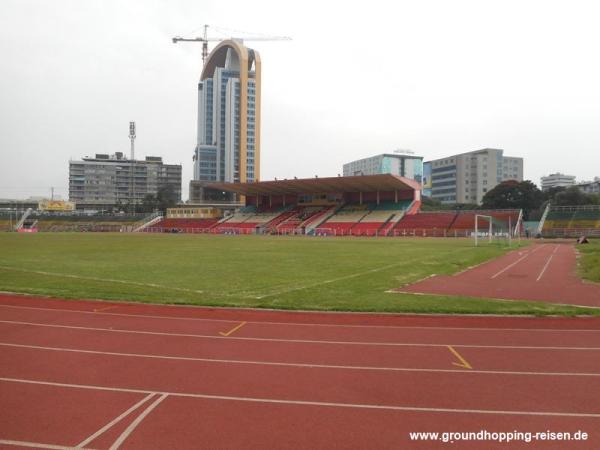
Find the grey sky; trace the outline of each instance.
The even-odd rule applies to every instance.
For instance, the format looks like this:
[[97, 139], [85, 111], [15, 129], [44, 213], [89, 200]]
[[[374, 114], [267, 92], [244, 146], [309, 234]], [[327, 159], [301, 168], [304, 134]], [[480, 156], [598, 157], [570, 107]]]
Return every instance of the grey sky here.
[[261, 179], [337, 175], [346, 161], [406, 147], [429, 159], [485, 147], [504, 148], [507, 155], [525, 157], [525, 177], [538, 183], [541, 175], [557, 171], [577, 175], [578, 181], [600, 175], [600, 61], [597, 50], [600, 34], [597, 20], [600, 10], [595, 1], [393, 1], [387, 2], [309, 1], [111, 1], [60, 1], [0, 0], [0, 198], [22, 198], [32, 195], [49, 195], [51, 185], [64, 198], [68, 197], [68, 159], [99, 153], [129, 152], [128, 121], [137, 121], [136, 156], [159, 155], [170, 163], [183, 163], [185, 199], [192, 170], [192, 154], [196, 137], [196, 87], [201, 67], [200, 44], [171, 44], [172, 35], [197, 36], [203, 23], [249, 32], [292, 36], [291, 42], [246, 42], [261, 53], [263, 64]]

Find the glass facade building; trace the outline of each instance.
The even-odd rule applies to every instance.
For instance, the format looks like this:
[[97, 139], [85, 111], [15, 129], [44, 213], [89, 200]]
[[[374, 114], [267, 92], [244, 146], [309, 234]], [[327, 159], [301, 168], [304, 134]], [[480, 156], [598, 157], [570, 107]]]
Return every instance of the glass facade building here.
[[343, 165], [343, 176], [387, 174], [392, 174], [397, 175], [411, 179], [421, 183], [423, 175], [423, 157], [406, 154], [391, 154], [383, 154], [350, 162]]
[[197, 143], [194, 155], [194, 182], [251, 182], [260, 180], [260, 58], [258, 52], [246, 47], [236, 40], [227, 40], [220, 43], [211, 53], [206, 61], [198, 87], [198, 126]]

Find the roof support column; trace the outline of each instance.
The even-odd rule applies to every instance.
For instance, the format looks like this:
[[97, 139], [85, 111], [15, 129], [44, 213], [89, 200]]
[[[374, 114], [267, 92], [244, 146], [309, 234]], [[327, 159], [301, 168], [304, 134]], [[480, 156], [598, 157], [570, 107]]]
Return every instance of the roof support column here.
[[399, 191], [395, 190], [395, 203], [398, 203], [398, 192]]
[[269, 207], [272, 208], [272, 196], [273, 195], [269, 194]]
[[259, 202], [260, 194], [257, 194], [256, 197], [256, 207], [258, 208], [259, 206]]
[[363, 195], [361, 190], [359, 193], [359, 204], [362, 205], [363, 203]]
[[380, 194], [379, 190], [377, 190], [376, 195], [376, 202], [378, 206], [380, 203]]

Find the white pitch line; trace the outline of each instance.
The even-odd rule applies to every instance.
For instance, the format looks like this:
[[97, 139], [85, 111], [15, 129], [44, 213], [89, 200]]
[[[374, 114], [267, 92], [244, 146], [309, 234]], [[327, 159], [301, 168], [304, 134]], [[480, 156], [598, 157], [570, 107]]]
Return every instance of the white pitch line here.
[[73, 447], [69, 446], [64, 446], [51, 444], [39, 443], [24, 441], [10, 440], [0, 439], [0, 444], [7, 445], [32, 448], [48, 450], [73, 450]]
[[145, 283], [133, 281], [94, 277], [60, 273], [17, 268], [8, 266], [0, 266], [0, 269], [4, 270], [36, 274], [64, 278], [78, 279], [122, 284], [156, 288], [186, 292], [195, 293], [206, 293], [200, 290], [195, 290], [177, 287], [167, 286], [151, 283]]
[[555, 249], [549, 257], [546, 263], [536, 279], [536, 283], [537, 282], [541, 279], [549, 265], [551, 261], [559, 246], [557, 244], [555, 248]]
[[[371, 346], [426, 347], [447, 347], [448, 344], [398, 342], [352, 341], [313, 340], [307, 339], [265, 338], [253, 337], [231, 336], [226, 338], [219, 335], [203, 335], [197, 334], [175, 333], [131, 330], [110, 328], [88, 327], [38, 323], [15, 321], [6, 321], [0, 320], [1, 323], [36, 326], [52, 328], [118, 333], [162, 336], [175, 337], [182, 337], [204, 339], [221, 339], [247, 341], [304, 344], [348, 345]], [[495, 345], [473, 344], [449, 344], [455, 347], [468, 348], [516, 349], [566, 350], [600, 350], [600, 347], [572, 347], [550, 346], [511, 346]]]
[[328, 402], [277, 399], [246, 397], [228, 396], [192, 393], [166, 392], [124, 388], [117, 388], [89, 385], [83, 385], [53, 382], [0, 377], [0, 381], [71, 388], [120, 392], [163, 394], [173, 397], [195, 398], [215, 400], [248, 402], [253, 403], [279, 404], [290, 405], [348, 408], [378, 410], [401, 411], [428, 412], [461, 413], [507, 415], [544, 416], [600, 418], [600, 413], [581, 413], [546, 411], [521, 411], [499, 410], [463, 409], [443, 408], [435, 408], [369, 404], [359, 404]]
[[119, 422], [124, 418], [137, 409], [156, 394], [151, 393], [124, 412], [93, 434], [77, 445], [75, 448], [80, 449], [84, 447], [88, 444], [92, 442], [106, 431]]
[[109, 450], [117, 450], [127, 438], [143, 420], [146, 416], [162, 402], [169, 394], [164, 393], [144, 410], [123, 432], [112, 445]]
[[[380, 325], [363, 325], [285, 322], [263, 321], [246, 321], [247, 324], [268, 325], [279, 325], [305, 327], [344, 328], [375, 329], [397, 329], [448, 330], [491, 331], [497, 331], [558, 332], [600, 332], [600, 329], [564, 329], [542, 328], [495, 328], [473, 327], [456, 327], [422, 326]], [[168, 316], [137, 314], [118, 313], [101, 311], [100, 312], [59, 308], [49, 308], [15, 305], [1, 304], [0, 302], [0, 307], [4, 307], [14, 309], [20, 309], [70, 313], [92, 315], [97, 316], [102, 315], [122, 317], [129, 317], [166, 320], [230, 323], [239, 323], [240, 319], [234, 320]], [[337, 314], [330, 311], [297, 311], [301, 314]], [[369, 313], [352, 313], [348, 312], [347, 314], [361, 315], [378, 314], [392, 314], [375, 312]], [[136, 303], [123, 303], [118, 306], [140, 306]], [[172, 307], [184, 305], [166, 305], [154, 304], [145, 306], [167, 306]], [[493, 315], [485, 315], [489, 318], [496, 317]], [[247, 310], [239, 308], [242, 313]], [[451, 315], [444, 315], [441, 317], [448, 317]], [[286, 313], [291, 313], [291, 311], [283, 311]]]
[[437, 373], [457, 373], [462, 372], [474, 374], [508, 375], [578, 377], [600, 377], [600, 373], [540, 372], [516, 371], [481, 370], [470, 370], [418, 368], [364, 366], [315, 364], [311, 363], [293, 363], [262, 361], [186, 357], [118, 352], [111, 352], [43, 346], [4, 343], [0, 342], [0, 346], [70, 353], [76, 353], [109, 356], [150, 359], [176, 361], [199, 362], [217, 364], [229, 364], [248, 365], [318, 369], [349, 370], [387, 372], [414, 372]]
[[315, 283], [282, 290], [265, 294], [265, 295], [256, 296], [255, 299], [262, 299], [295, 291], [307, 289], [318, 286], [329, 284], [336, 282], [358, 277], [361, 276], [366, 275], [370, 273], [374, 273], [391, 268], [401, 265], [406, 264], [404, 261], [400, 263], [396, 263], [365, 271], [345, 276], [323, 281]]

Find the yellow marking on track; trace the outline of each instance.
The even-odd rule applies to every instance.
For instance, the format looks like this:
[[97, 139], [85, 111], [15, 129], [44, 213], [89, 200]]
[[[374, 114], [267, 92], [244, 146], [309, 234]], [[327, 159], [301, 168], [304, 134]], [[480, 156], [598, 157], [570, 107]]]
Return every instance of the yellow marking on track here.
[[95, 312], [99, 312], [108, 311], [106, 310], [117, 308], [117, 306], [113, 305], [111, 306], [104, 307], [102, 308], [92, 310]]
[[248, 322], [243, 321], [245, 322], [242, 322], [238, 325], [232, 329], [225, 333], [223, 332], [219, 332], [219, 334], [225, 337], [229, 336], [233, 333], [238, 330]]
[[463, 368], [472, 369], [472, 367], [452, 346], [447, 346], [448, 349], [453, 353], [456, 358], [460, 360], [460, 364], [455, 362], [451, 363], [454, 365]]

